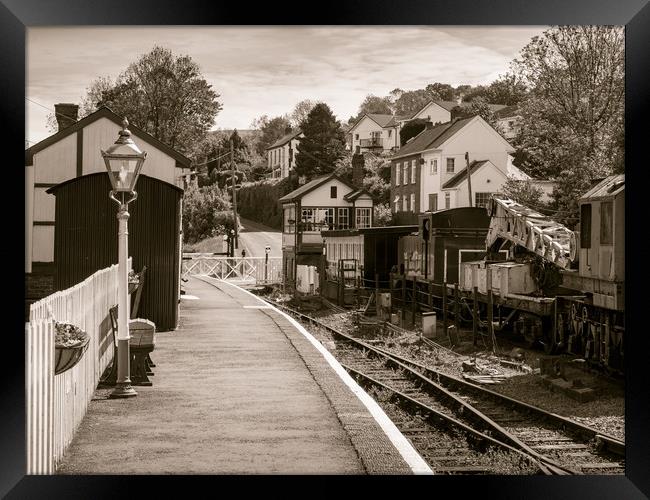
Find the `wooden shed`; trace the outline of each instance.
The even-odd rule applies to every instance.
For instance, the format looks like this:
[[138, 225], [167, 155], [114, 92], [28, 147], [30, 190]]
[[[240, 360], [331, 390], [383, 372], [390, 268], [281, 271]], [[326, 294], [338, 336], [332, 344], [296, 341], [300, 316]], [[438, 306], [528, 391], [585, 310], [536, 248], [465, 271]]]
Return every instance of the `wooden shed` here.
[[[159, 179], [140, 174], [136, 187], [138, 199], [129, 205], [129, 255], [133, 260], [133, 267], [137, 272], [147, 265], [144, 285], [140, 301], [138, 316], [153, 321], [160, 332], [178, 327], [180, 288], [181, 229], [182, 189]], [[54, 246], [55, 290], [62, 290], [78, 283], [95, 272], [118, 262], [118, 225], [116, 217], [118, 207], [115, 202], [109, 199], [110, 183], [107, 173], [95, 173], [71, 179], [46, 190], [56, 196]]]

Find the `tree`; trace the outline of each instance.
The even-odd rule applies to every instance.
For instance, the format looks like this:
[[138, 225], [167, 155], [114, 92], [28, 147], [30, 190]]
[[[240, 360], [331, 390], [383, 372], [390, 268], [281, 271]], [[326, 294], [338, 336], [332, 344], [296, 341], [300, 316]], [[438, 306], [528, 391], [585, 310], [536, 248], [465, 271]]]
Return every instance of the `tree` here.
[[501, 188], [504, 194], [513, 200], [526, 206], [534, 209], [540, 206], [543, 193], [543, 190], [533, 185], [531, 181], [515, 179], [511, 177], [508, 178]]
[[357, 119], [366, 113], [379, 114], [392, 114], [392, 106], [389, 97], [380, 97], [370, 94], [368, 94], [360, 106], [357, 115]]
[[325, 103], [319, 103], [311, 111], [304, 122], [301, 129], [304, 135], [297, 147], [296, 162], [296, 173], [300, 176], [305, 176], [310, 179], [319, 175], [331, 173], [335, 168], [335, 162], [343, 156], [345, 144], [344, 134], [330, 108]]
[[447, 101], [451, 101], [455, 100], [456, 96], [454, 89], [450, 84], [436, 83], [431, 84], [427, 85], [425, 89], [432, 97], [432, 98]]
[[528, 90], [522, 79], [513, 73], [506, 73], [490, 84], [487, 88], [486, 97], [488, 102], [496, 104], [515, 105], [526, 99], [528, 94]]
[[291, 126], [295, 129], [300, 128], [301, 123], [305, 120], [309, 113], [318, 102], [306, 99], [297, 103], [290, 115], [290, 122]]
[[266, 114], [253, 121], [251, 126], [258, 129], [260, 132], [255, 147], [255, 151], [262, 156], [266, 156], [266, 148], [291, 131], [291, 123], [289, 117], [286, 115], [269, 118]]
[[522, 127], [516, 143], [523, 152], [524, 166], [532, 175], [554, 179], [558, 184], [554, 196], [559, 216], [566, 220], [577, 217], [577, 200], [590, 185], [592, 179], [623, 171], [624, 147], [624, 37], [622, 28], [605, 26], [563, 26], [549, 29], [526, 45], [512, 65], [516, 73], [531, 90], [530, 95], [521, 105]]
[[183, 201], [183, 234], [185, 243], [195, 243], [204, 239], [221, 234], [234, 227], [230, 204], [225, 193], [219, 189], [215, 184], [201, 188], [191, 185], [185, 191]]
[[108, 78], [99, 78], [91, 84], [82, 102], [81, 110], [82, 114], [90, 113], [104, 104], [121, 116], [126, 116], [130, 122], [181, 153], [191, 154], [197, 144], [205, 135], [214, 122], [216, 116], [223, 106], [216, 100], [219, 96], [201, 75], [199, 66], [188, 56], [175, 56], [170, 50], [156, 46], [133, 63], [113, 82]]
[[418, 90], [403, 92], [395, 102], [395, 106], [394, 110], [396, 115], [405, 116], [409, 117], [424, 107], [433, 97], [426, 89], [419, 89]]
[[459, 119], [468, 118], [474, 116], [480, 116], [493, 127], [496, 127], [496, 119], [485, 98], [481, 97], [474, 97], [469, 106], [455, 106], [451, 111], [451, 115], [452, 119]]
[[419, 119], [409, 120], [411, 121], [406, 122], [400, 131], [400, 145], [403, 146], [407, 143], [408, 140], [417, 135], [425, 129], [427, 121], [426, 119]]

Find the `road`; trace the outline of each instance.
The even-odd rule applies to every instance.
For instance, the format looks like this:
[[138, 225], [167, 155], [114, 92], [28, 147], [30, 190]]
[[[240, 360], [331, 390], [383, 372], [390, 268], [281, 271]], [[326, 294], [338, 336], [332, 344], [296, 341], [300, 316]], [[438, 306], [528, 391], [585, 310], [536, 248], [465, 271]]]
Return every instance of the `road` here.
[[281, 232], [276, 229], [270, 228], [259, 223], [255, 222], [239, 217], [240, 223], [243, 227], [240, 231], [239, 236], [239, 248], [236, 252], [237, 256], [241, 256], [241, 251], [245, 248], [247, 257], [265, 257], [265, 248], [267, 245], [271, 247], [269, 257], [282, 257], [282, 251]]

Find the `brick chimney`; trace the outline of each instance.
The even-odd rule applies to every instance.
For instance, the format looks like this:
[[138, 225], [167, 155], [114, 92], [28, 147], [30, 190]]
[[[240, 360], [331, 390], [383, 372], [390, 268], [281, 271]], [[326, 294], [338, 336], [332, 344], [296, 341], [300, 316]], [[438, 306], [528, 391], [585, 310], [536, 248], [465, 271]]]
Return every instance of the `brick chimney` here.
[[352, 183], [357, 189], [361, 189], [363, 185], [364, 173], [364, 165], [365, 163], [363, 154], [357, 154], [352, 155]]
[[78, 120], [78, 112], [79, 106], [75, 104], [69, 103], [60, 103], [55, 105], [55, 115], [58, 125], [58, 130], [60, 131], [73, 124]]

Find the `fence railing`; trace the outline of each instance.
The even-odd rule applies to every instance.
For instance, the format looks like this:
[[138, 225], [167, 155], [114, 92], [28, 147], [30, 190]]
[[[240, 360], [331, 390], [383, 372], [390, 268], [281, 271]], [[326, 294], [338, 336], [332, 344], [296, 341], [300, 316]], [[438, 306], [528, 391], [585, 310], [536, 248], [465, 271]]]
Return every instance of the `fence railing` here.
[[193, 275], [213, 275], [219, 279], [252, 282], [259, 284], [282, 283], [282, 257], [271, 257], [267, 259], [263, 257], [199, 257], [197, 258], [183, 258], [181, 275], [184, 279]]
[[[109, 308], [118, 302], [118, 266], [115, 265], [99, 271], [73, 287], [53, 294], [31, 305], [30, 310], [30, 321], [25, 325], [26, 343], [27, 474], [52, 474], [81, 422], [101, 376], [113, 359], [113, 344], [110, 334]], [[90, 340], [87, 350], [77, 365], [55, 376], [55, 333], [54, 320], [73, 323], [88, 333]]]

